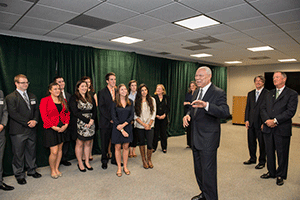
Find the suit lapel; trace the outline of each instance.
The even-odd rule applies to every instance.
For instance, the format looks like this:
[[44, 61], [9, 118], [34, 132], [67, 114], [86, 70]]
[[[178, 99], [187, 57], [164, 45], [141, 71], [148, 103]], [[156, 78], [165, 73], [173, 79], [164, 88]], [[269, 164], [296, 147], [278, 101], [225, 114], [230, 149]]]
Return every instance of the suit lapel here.
[[[26, 102], [20, 93], [16, 90], [15, 93], [18, 99], [23, 103], [25, 107], [29, 110], [29, 109]], [[29, 94], [28, 97], [30, 100]]]
[[[275, 103], [281, 99], [282, 97], [283, 99], [283, 97], [286, 93], [287, 92], [286, 87], [285, 87], [278, 97], [279, 98], [275, 99], [274, 103]], [[276, 92], [275, 92], [275, 96], [276, 96]], [[274, 90], [276, 91], [276, 89]], [[275, 98], [276, 98], [276, 97], [275, 97]]]
[[204, 95], [202, 99], [203, 101], [207, 101], [212, 94], [212, 93], [214, 89], [214, 87], [212, 83]]

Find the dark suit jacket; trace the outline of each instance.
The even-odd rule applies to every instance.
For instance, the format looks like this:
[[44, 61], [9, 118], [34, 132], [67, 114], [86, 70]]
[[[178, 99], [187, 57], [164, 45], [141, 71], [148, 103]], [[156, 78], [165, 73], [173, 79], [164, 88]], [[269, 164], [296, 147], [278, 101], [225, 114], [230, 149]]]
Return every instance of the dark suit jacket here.
[[[0, 124], [4, 125], [5, 126], [7, 125], [8, 117], [7, 107], [3, 92], [4, 91], [0, 90]], [[4, 132], [6, 130], [4, 129], [0, 132]]]
[[35, 129], [36, 127], [32, 128], [28, 127], [27, 123], [31, 120], [34, 120], [38, 122], [39, 118], [39, 110], [38, 101], [35, 95], [27, 91], [31, 108], [31, 110], [29, 110], [25, 101], [18, 91], [16, 89], [15, 91], [8, 95], [6, 98], [7, 105], [8, 111], [10, 118], [10, 128], [9, 133], [13, 135], [17, 134], [21, 134], [24, 133], [24, 130], [29, 129]]
[[[292, 132], [291, 133], [292, 125], [292, 117], [295, 115], [298, 103], [298, 96], [297, 92], [287, 87], [286, 86], [277, 99], [275, 99], [276, 93], [276, 89], [271, 90], [267, 95], [264, 102], [261, 107], [261, 117], [264, 123], [267, 119], [272, 119], [276, 118], [278, 123], [278, 125], [277, 126], [273, 128], [273, 133], [276, 134], [284, 136], [291, 136]], [[266, 133], [271, 132], [271, 128], [268, 128], [265, 124], [264, 126], [264, 130], [262, 131]]]
[[270, 92], [266, 89], [264, 87], [260, 94], [258, 99], [257, 102], [255, 101], [256, 97], [256, 91], [255, 89], [249, 92], [247, 98], [247, 102], [245, 112], [245, 121], [249, 121], [249, 125], [250, 127], [254, 127], [255, 129], [259, 129], [261, 128], [261, 124], [263, 124], [263, 122], [260, 116], [260, 107], [265, 98], [267, 93]]
[[112, 128], [112, 123], [109, 122], [112, 120], [111, 111], [113, 101], [112, 98], [111, 94], [107, 86], [106, 87], [99, 91], [97, 95], [98, 101], [98, 107], [100, 115], [99, 122], [99, 128]]
[[[196, 108], [191, 108], [188, 112], [192, 119], [192, 146], [198, 150], [215, 150], [219, 147], [220, 139], [220, 118], [226, 118], [230, 115], [225, 92], [221, 89], [211, 84], [211, 85], [206, 92], [202, 99], [202, 100], [209, 103], [209, 107], [207, 112], [204, 108], [198, 108], [196, 113], [194, 116], [194, 109]], [[194, 93], [192, 101], [196, 100], [199, 90], [198, 88]]]
[[69, 102], [70, 99], [72, 95], [69, 93], [65, 91], [64, 90], [65, 93], [67, 102]]

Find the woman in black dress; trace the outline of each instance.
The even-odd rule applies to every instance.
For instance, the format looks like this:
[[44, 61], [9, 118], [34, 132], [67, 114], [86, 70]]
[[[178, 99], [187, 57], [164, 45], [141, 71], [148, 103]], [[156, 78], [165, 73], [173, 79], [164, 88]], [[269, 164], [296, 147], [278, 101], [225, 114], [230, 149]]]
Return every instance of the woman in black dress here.
[[81, 80], [77, 82], [75, 89], [75, 94], [71, 97], [69, 102], [71, 113], [71, 120], [70, 127], [73, 133], [73, 139], [77, 138], [76, 141], [75, 152], [78, 162], [78, 168], [81, 172], [85, 172], [87, 167], [88, 170], [92, 170], [94, 169], [90, 166], [89, 159], [85, 159], [84, 164], [82, 161], [82, 156], [83, 148], [84, 146], [85, 157], [88, 158], [89, 156], [91, 146], [91, 142], [94, 136], [95, 132], [95, 127], [94, 120], [96, 116], [96, 105], [94, 99], [88, 92], [88, 87], [85, 81]]
[[[196, 85], [195, 81], [191, 81], [189, 85], [188, 92], [185, 97], [184, 106], [184, 116], [185, 116], [189, 109], [190, 109], [193, 95], [195, 90], [197, 89], [197, 85]], [[187, 148], [190, 148], [191, 146], [191, 126], [189, 126], [186, 128], [187, 136]], [[191, 125], [191, 122], [190, 123]]]
[[123, 148], [123, 170], [126, 175], [130, 175], [130, 171], [127, 168], [128, 155], [129, 151], [129, 144], [132, 140], [133, 137], [131, 121], [133, 120], [134, 116], [134, 108], [133, 103], [128, 97], [128, 92], [126, 87], [124, 84], [120, 84], [116, 93], [116, 97], [112, 107], [111, 113], [113, 122], [112, 138], [111, 140], [112, 144], [115, 144], [115, 155], [118, 168], [116, 175], [120, 178], [122, 176], [121, 163], [121, 144]]
[[156, 111], [155, 126], [154, 131], [153, 148], [153, 152], [155, 152], [157, 148], [158, 144], [159, 136], [161, 141], [161, 146], [163, 153], [167, 153], [167, 134], [168, 116], [170, 109], [170, 98], [166, 95], [166, 91], [164, 86], [162, 85], [164, 84], [158, 84], [156, 88], [155, 94], [154, 98], [156, 102]]
[[40, 109], [41, 117], [43, 121], [43, 126], [45, 129], [43, 137], [44, 146], [51, 149], [50, 150], [49, 163], [51, 171], [51, 177], [56, 179], [63, 174], [58, 170], [62, 155], [62, 148], [64, 140], [64, 133], [69, 124], [70, 117], [70, 113], [68, 110], [67, 104], [65, 100], [57, 83], [51, 83], [48, 88], [48, 96], [42, 99], [40, 103]]

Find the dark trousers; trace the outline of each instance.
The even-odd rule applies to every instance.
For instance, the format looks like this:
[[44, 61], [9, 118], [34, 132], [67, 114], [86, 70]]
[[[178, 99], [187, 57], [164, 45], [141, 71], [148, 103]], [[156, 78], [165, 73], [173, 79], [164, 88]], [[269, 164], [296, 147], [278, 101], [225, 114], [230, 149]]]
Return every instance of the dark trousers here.
[[62, 151], [62, 157], [61, 161], [67, 161], [68, 157], [67, 157], [70, 144], [71, 136], [71, 130], [67, 129], [65, 133], [63, 133], [64, 135], [64, 140], [65, 140], [63, 144]]
[[187, 138], [187, 144], [190, 148], [192, 146], [191, 141], [191, 121], [188, 123], [190, 124], [186, 129], [186, 133], [187, 135], [186, 134]]
[[142, 147], [143, 146], [146, 144], [145, 140], [147, 139], [147, 149], [151, 150], [153, 147], [152, 148], [154, 133], [154, 129], [152, 128], [151, 130], [139, 129], [136, 130], [138, 131], [139, 143]]
[[[101, 151], [102, 155], [101, 160], [102, 163], [108, 163], [108, 159], [109, 160], [107, 156], [108, 152], [108, 148], [112, 133], [112, 128], [102, 128], [101, 130], [100, 128], [101, 142]], [[114, 144], [111, 144], [111, 149], [112, 155], [111, 162], [114, 163], [116, 162], [115, 157], [115, 151]]]
[[137, 146], [138, 138], [138, 133], [137, 128], [133, 128], [133, 139], [131, 143], [130, 142], [130, 147], [136, 147]]
[[251, 161], [257, 161], [256, 153], [257, 147], [257, 141], [258, 139], [259, 149], [259, 164], [265, 164], [266, 162], [266, 157], [265, 144], [262, 133], [260, 129], [256, 129], [252, 127], [249, 127], [248, 132], [248, 147]]
[[[290, 136], [282, 136], [274, 134], [273, 135], [273, 131], [270, 132], [272, 133], [263, 133], [264, 139], [265, 139], [267, 158], [267, 168], [271, 176], [281, 177], [284, 179], [288, 178], [287, 177], [288, 165], [289, 156]], [[277, 155], [278, 161], [278, 167], [276, 171], [276, 159], [275, 150]]]
[[168, 124], [167, 118], [166, 118], [162, 120], [156, 118], [155, 121], [154, 135], [153, 144], [153, 149], [156, 150], [158, 145], [159, 137], [160, 137], [161, 142], [161, 146], [162, 150], [166, 150], [167, 148], [167, 122]]
[[217, 200], [218, 198], [217, 183], [217, 150], [211, 151], [198, 150], [194, 148], [193, 149], [194, 167], [196, 178], [198, 184], [200, 189], [204, 195], [207, 200]]
[[0, 186], [2, 186], [3, 182], [3, 159], [5, 146], [6, 140], [5, 133], [4, 129], [1, 133], [0, 131]]
[[11, 135], [10, 136], [12, 144], [12, 151], [13, 155], [12, 164], [12, 168], [16, 179], [20, 179], [25, 178], [25, 170], [27, 170], [27, 174], [34, 174], [37, 167], [36, 164], [36, 132], [33, 130], [26, 129], [23, 134]]

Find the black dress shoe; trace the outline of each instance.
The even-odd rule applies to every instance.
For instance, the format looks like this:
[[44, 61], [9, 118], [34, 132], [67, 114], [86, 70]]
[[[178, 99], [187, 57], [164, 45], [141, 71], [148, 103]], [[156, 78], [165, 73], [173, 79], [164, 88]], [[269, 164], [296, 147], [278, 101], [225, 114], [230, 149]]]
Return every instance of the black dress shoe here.
[[265, 167], [265, 164], [259, 164], [255, 166], [255, 169], [261, 169]]
[[35, 174], [27, 174], [27, 176], [32, 176], [34, 178], [39, 178], [43, 176], [39, 173], [37, 172], [33, 173]]
[[279, 177], [277, 177], [276, 183], [278, 186], [282, 186], [284, 183], [283, 178]]
[[85, 168], [89, 170], [90, 171], [94, 170], [93, 169], [93, 167], [88, 168], [86, 164], [84, 163]]
[[77, 164], [78, 168], [80, 171], [81, 172], [86, 172], [86, 169], [80, 169], [79, 164]]
[[65, 166], [70, 166], [72, 164], [68, 161], [62, 161], [59, 163]]
[[23, 178], [19, 179], [17, 179], [18, 184], [23, 185], [27, 183], [25, 179]]
[[271, 176], [269, 172], [266, 173], [260, 176], [260, 178], [265, 179], [271, 178], [275, 178], [275, 176]]
[[206, 200], [206, 199], [203, 194], [204, 193], [202, 193], [198, 195], [193, 197], [191, 200]]
[[[111, 164], [116, 165], [117, 165], [117, 162], [111, 162]], [[123, 166], [123, 163], [121, 163], [121, 166]]]
[[103, 169], [107, 169], [107, 163], [102, 163], [102, 167]]
[[255, 164], [256, 162], [257, 161], [253, 161], [249, 160], [242, 163], [245, 165]]
[[167, 153], [167, 150], [165, 149], [164, 148], [163, 153]]
[[[7, 191], [15, 189], [14, 188], [14, 187], [4, 184], [6, 183], [1, 183], [3, 184], [0, 186], [0, 189]], [[24, 178], [24, 180], [25, 180], [25, 179]]]

